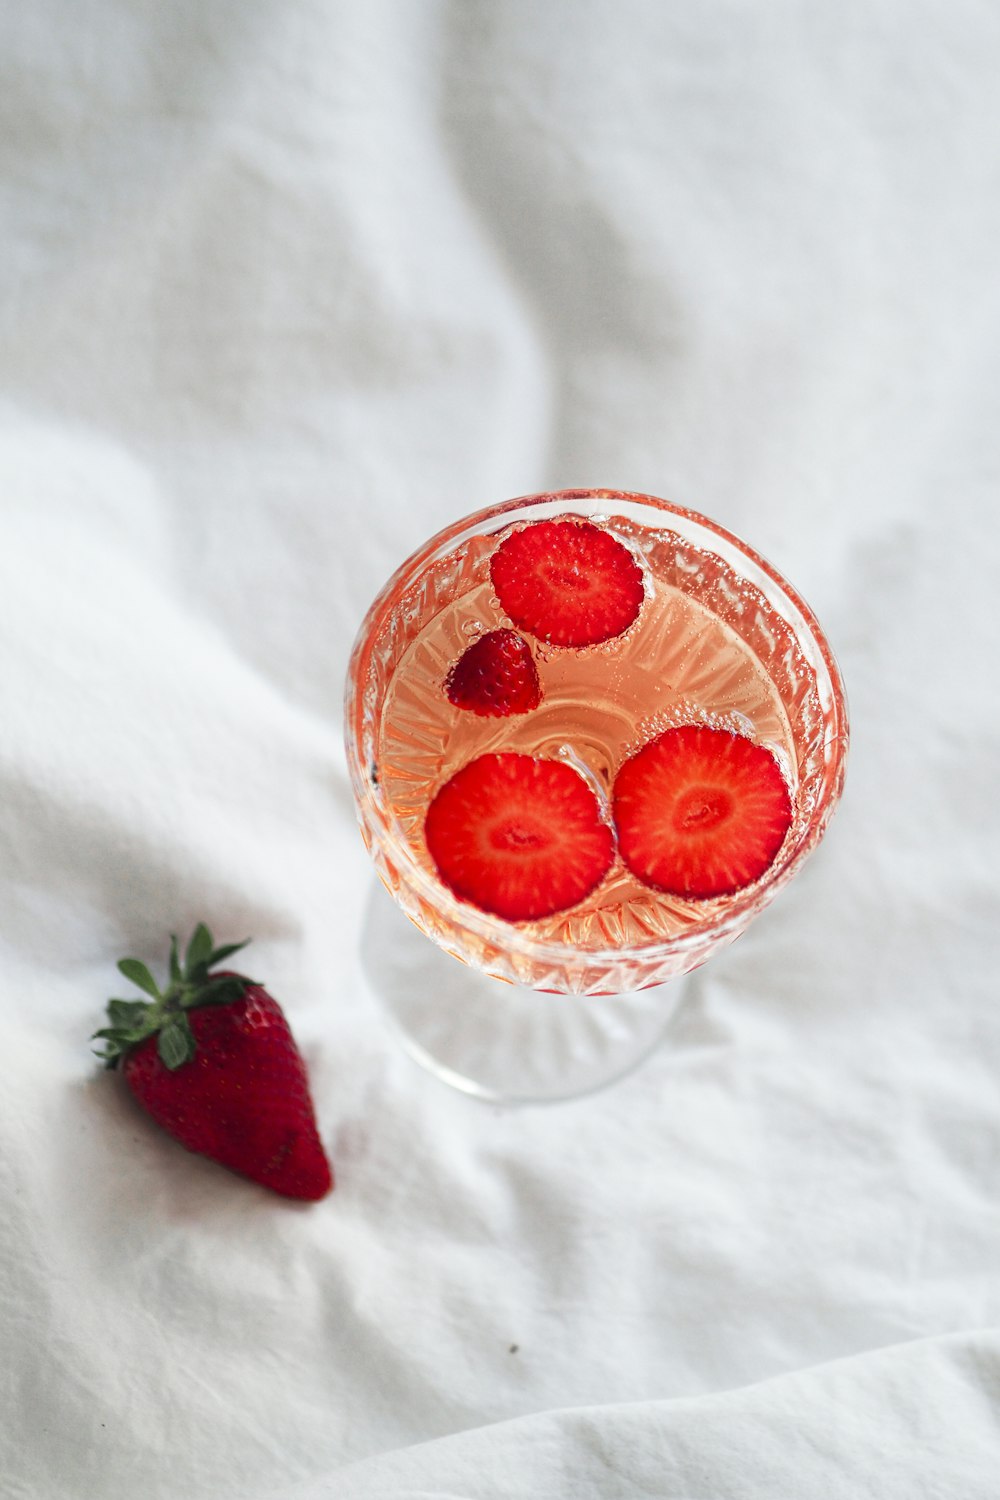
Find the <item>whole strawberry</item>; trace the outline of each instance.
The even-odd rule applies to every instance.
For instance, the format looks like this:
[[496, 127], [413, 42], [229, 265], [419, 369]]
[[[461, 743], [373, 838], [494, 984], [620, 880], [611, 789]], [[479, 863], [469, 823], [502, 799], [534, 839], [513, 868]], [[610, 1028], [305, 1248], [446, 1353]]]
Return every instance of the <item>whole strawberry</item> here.
[[110, 1069], [120, 1064], [125, 1081], [140, 1105], [182, 1145], [286, 1197], [313, 1201], [325, 1196], [333, 1186], [332, 1171], [318, 1136], [305, 1067], [281, 1008], [260, 985], [240, 974], [214, 968], [247, 944], [239, 943], [215, 947], [208, 928], [199, 923], [180, 962], [176, 937], [171, 939], [169, 985], [162, 993], [144, 964], [129, 957], [118, 962], [120, 972], [149, 996], [149, 1000], [109, 1000], [109, 1026], [94, 1033], [106, 1043], [102, 1056]]

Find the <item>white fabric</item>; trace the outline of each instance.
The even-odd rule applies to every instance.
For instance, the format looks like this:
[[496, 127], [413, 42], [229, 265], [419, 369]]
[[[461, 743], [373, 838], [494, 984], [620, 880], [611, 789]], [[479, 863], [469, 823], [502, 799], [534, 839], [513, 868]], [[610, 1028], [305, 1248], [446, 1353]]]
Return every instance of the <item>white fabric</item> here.
[[[15, 1500], [625, 1497], [995, 1497], [1000, 1483], [1000, 1024], [996, 987], [999, 703], [997, 674], [1000, 16], [975, 0], [880, 0], [868, 6], [650, 0], [352, 4], [321, 0], [33, 0], [0, 19], [0, 523], [0, 1032], [0, 1493]], [[826, 625], [848, 680], [855, 736], [845, 803], [816, 859], [744, 939], [695, 976], [669, 1044], [628, 1081], [582, 1102], [541, 1109], [486, 1108], [445, 1089], [396, 1050], [366, 986], [359, 945], [374, 878], [356, 830], [341, 751], [340, 691], [353, 631], [389, 570], [440, 524], [509, 494], [580, 484], [611, 484], [675, 497], [746, 536], [799, 586]], [[284, 1002], [306, 1056], [339, 1187], [318, 1207], [292, 1207], [182, 1151], [145, 1120], [88, 1052], [121, 953], [163, 964], [167, 935], [204, 917], [224, 940], [254, 935], [246, 966]]]

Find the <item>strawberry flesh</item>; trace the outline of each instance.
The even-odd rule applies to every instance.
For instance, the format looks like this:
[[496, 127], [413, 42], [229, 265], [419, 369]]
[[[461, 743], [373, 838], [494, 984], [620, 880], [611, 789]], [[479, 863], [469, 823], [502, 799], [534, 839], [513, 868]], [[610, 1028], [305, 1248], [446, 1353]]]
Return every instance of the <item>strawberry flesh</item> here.
[[486, 633], [470, 645], [450, 670], [445, 683], [447, 696], [453, 705], [481, 716], [503, 717], [530, 712], [541, 702], [541, 689], [537, 670], [529, 646], [519, 634], [509, 629], [498, 629]]
[[607, 531], [586, 521], [545, 521], [535, 522], [511, 533], [497, 548], [491, 560], [491, 581], [504, 611], [517, 627], [556, 646], [581, 647], [609, 640], [623, 633], [637, 619], [644, 597], [643, 574], [628, 548]]
[[620, 768], [613, 787], [612, 808], [620, 851], [627, 867], [641, 881], [665, 893], [686, 898], [705, 899], [734, 893], [759, 879], [774, 862], [791, 823], [792, 807], [788, 786], [776, 759], [767, 749], [734, 732], [700, 725], [686, 725], [665, 732], [645, 745]]
[[579, 774], [563, 762], [510, 753], [483, 755], [469, 762], [440, 789], [429, 807], [425, 824], [426, 844], [442, 880], [457, 896], [482, 910], [514, 922], [536, 920], [576, 905], [601, 882], [613, 859], [614, 841], [595, 794]]

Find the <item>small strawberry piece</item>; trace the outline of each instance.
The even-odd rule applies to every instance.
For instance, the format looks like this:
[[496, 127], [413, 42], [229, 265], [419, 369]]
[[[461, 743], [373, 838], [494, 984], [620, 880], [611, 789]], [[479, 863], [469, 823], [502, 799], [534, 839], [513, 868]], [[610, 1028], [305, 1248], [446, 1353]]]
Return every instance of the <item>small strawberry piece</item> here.
[[498, 629], [485, 634], [471, 644], [450, 670], [444, 686], [452, 705], [482, 716], [503, 717], [530, 712], [541, 702], [541, 689], [537, 670], [529, 647], [522, 637], [511, 629]]
[[442, 880], [456, 895], [487, 912], [515, 922], [537, 919], [576, 905], [600, 883], [612, 862], [614, 848], [612, 832], [602, 819], [599, 801], [582, 777], [566, 763], [517, 754], [486, 754], [468, 763], [443, 786], [430, 805], [425, 824], [426, 843]]
[[698, 725], [688, 725], [668, 730], [645, 745], [620, 768], [613, 787], [612, 809], [622, 858], [635, 877], [662, 892], [688, 898], [708, 898], [733, 893], [759, 879], [774, 861], [790, 825], [792, 812], [789, 790], [777, 761], [768, 750], [735, 732]]
[[631, 552], [609, 532], [583, 520], [539, 521], [511, 533], [497, 548], [491, 560], [491, 580], [504, 612], [518, 627], [539, 638], [559, 646], [582, 647], [611, 639], [623, 633], [637, 619], [644, 597], [643, 575]]
[[244, 946], [241, 942], [216, 949], [206, 927], [199, 925], [188, 947], [183, 968], [178, 959], [176, 938], [171, 943], [170, 984], [162, 993], [146, 967], [136, 959], [121, 960], [119, 970], [151, 997], [149, 1001], [110, 1000], [108, 1007], [110, 1026], [94, 1034], [107, 1042], [103, 1056], [109, 1068], [121, 1063], [124, 1080], [140, 1106], [188, 1150], [205, 1156], [283, 1196], [312, 1201], [324, 1197], [333, 1186], [332, 1172], [318, 1135], [305, 1067], [280, 1006], [258, 983], [226, 970], [210, 972], [215, 964]]

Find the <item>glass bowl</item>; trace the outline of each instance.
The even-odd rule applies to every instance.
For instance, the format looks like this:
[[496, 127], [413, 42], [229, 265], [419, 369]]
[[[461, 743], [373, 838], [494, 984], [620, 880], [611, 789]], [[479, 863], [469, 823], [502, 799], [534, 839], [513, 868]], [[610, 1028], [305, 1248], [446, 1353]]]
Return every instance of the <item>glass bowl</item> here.
[[[346, 747], [359, 824], [380, 880], [409, 924], [376, 898], [369, 911], [364, 950], [373, 987], [410, 1052], [445, 1080], [485, 1098], [510, 1100], [567, 1098], [623, 1075], [659, 1041], [677, 1006], [679, 987], [671, 984], [737, 937], [774, 898], [820, 842], [842, 792], [849, 736], [844, 690], [833, 655], [814, 614], [781, 575], [745, 543], [709, 519], [653, 496], [597, 488], [530, 495], [482, 510], [442, 530], [402, 564], [376, 597], [361, 627], [351, 656], [346, 689]], [[435, 789], [433, 756], [427, 760], [428, 783], [394, 787], [383, 763], [386, 708], [408, 670], [399, 663], [456, 597], [479, 585], [478, 604], [488, 592], [489, 559], [499, 537], [524, 523], [566, 516], [606, 525], [631, 547], [655, 592], [699, 606], [710, 626], [705, 641], [665, 634], [658, 647], [656, 682], [684, 684], [684, 693], [657, 686], [657, 704], [617, 704], [613, 738], [591, 757], [595, 773], [613, 780], [616, 764], [656, 726], [690, 719], [717, 722], [725, 657], [706, 643], [713, 630], [754, 658], [779, 703], [784, 732], [776, 749], [793, 791], [793, 824], [776, 859], [760, 880], [730, 896], [687, 902], [639, 890], [619, 863], [594, 902], [538, 922], [510, 923], [462, 901], [440, 882], [422, 840], [420, 812]], [[629, 646], [632, 632], [592, 652], [611, 679]], [[484, 720], [481, 738], [515, 735], [523, 727]], [[510, 623], [492, 598], [489, 628]], [[535, 645], [542, 671], [559, 651]], [[422, 932], [450, 959], [420, 941]]]

